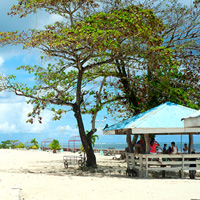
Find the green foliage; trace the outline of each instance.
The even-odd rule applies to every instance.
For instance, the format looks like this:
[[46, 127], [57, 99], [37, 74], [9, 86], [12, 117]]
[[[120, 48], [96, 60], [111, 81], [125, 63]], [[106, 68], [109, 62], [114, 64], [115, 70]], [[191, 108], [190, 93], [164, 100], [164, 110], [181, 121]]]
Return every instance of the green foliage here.
[[[157, 17], [158, 15], [165, 25], [161, 35], [163, 39], [160, 47], [166, 50], [156, 55], [152, 53], [146, 56], [146, 61], [137, 62], [138, 58], [134, 54], [132, 57], [128, 56], [125, 56], [117, 58], [115, 64], [115, 77], [110, 84], [118, 91], [119, 96], [118, 100], [107, 105], [108, 112], [117, 118], [121, 117], [126, 118], [144, 111], [163, 103], [169, 101], [196, 109], [200, 109], [200, 104], [198, 100], [200, 96], [199, 85], [199, 49], [200, 29], [199, 22], [200, 10], [192, 6], [188, 7], [175, 0], [168, 0], [159, 2], [157, 1], [151, 1], [143, 6], [146, 7], [150, 7], [154, 9]], [[130, 1], [123, 1], [123, 3], [116, 4], [118, 9], [132, 3]], [[152, 47], [156, 52], [157, 47]], [[184, 24], [188, 28], [183, 28]], [[106, 99], [110, 95], [105, 95]], [[141, 46], [137, 46], [139, 50]]]
[[2, 141], [0, 145], [0, 148], [5, 149], [9, 149], [7, 148], [11, 147], [12, 143], [11, 144], [11, 140], [5, 140], [7, 141]]
[[61, 147], [58, 140], [54, 139], [53, 140], [49, 145], [49, 146], [51, 149], [52, 150], [60, 150], [61, 148]]
[[16, 148], [25, 148], [25, 146], [21, 141], [17, 146], [16, 144]]
[[198, 7], [200, 3], [200, 0], [194, 0], [193, 3], [195, 7]]
[[94, 148], [96, 140], [97, 139], [99, 139], [99, 136], [94, 134], [91, 136], [92, 147], [93, 146]]
[[38, 144], [38, 140], [37, 142], [35, 138], [33, 139], [32, 139], [30, 143], [35, 145]]
[[19, 140], [10, 140], [11, 144], [11, 146], [13, 149], [16, 148], [17, 144], [18, 146]]
[[40, 147], [38, 145], [34, 145], [29, 147], [31, 149], [38, 149]]
[[[114, 76], [118, 75], [113, 64], [115, 59], [120, 58], [122, 54], [124, 58], [130, 59], [133, 55], [137, 59], [145, 60], [144, 64], [152, 57], [162, 63], [168, 62], [168, 55], [170, 55], [172, 49], [163, 48], [161, 44], [163, 40], [161, 33], [165, 28], [161, 20], [157, 18], [151, 9], [145, 9], [140, 6], [131, 5], [117, 10], [111, 10], [107, 13], [101, 12], [84, 18], [84, 20], [78, 21], [71, 26], [67, 26], [60, 22], [47, 26], [45, 30], [20, 33], [14, 32], [0, 32], [0, 42], [3, 44], [23, 44], [25, 48], [42, 48], [44, 55], [40, 58], [49, 57], [57, 57], [53, 65], [49, 63], [47, 67], [35, 66], [21, 66], [17, 69], [22, 69], [35, 76], [35, 80], [40, 83], [31, 88], [26, 84], [21, 84], [13, 82], [15, 77], [11, 76], [7, 78], [7, 83], [9, 90], [14, 91], [16, 90], [31, 99], [27, 102], [35, 105], [33, 111], [29, 115], [27, 122], [33, 123], [36, 117], [41, 124], [43, 119], [40, 116], [41, 110], [49, 107], [54, 114], [54, 120], [59, 120], [63, 113], [68, 112], [63, 107], [57, 110], [53, 105], [65, 105], [73, 107], [75, 102], [79, 101], [82, 113], [87, 114], [95, 115], [103, 109], [103, 105], [110, 101], [115, 101], [120, 97], [111, 92], [104, 90], [104, 94], [97, 94], [97, 90], [85, 90], [86, 86], [93, 84], [98, 85], [98, 79], [102, 76]], [[21, 0], [21, 5], [14, 6], [12, 15], [18, 14], [27, 10], [35, 9], [43, 6], [48, 9], [48, 2], [42, 0], [39, 6], [30, 1], [28, 4]], [[81, 60], [77, 59], [72, 52], [80, 56]], [[105, 86], [109, 87], [107, 81], [103, 81]], [[97, 98], [99, 103], [94, 103]], [[82, 65], [80, 69], [77, 63]], [[57, 52], [52, 55], [51, 52]]]
[[30, 143], [34, 145], [28, 147], [31, 149], [39, 149], [38, 140], [37, 142], [35, 138], [33, 139], [32, 139]]

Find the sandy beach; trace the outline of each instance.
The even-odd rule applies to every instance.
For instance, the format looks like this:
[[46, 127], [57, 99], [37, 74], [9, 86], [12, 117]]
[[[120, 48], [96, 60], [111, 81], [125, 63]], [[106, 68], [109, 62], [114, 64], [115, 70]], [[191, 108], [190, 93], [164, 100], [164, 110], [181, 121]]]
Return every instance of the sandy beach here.
[[187, 176], [185, 179], [180, 179], [175, 177], [162, 179], [163, 178], [153, 178], [143, 179], [126, 177], [125, 172], [126, 168], [126, 164], [124, 160], [113, 160], [111, 156], [103, 156], [96, 153], [98, 168], [94, 171], [83, 171], [79, 170], [77, 165], [72, 165], [67, 169], [64, 168], [63, 161], [63, 155], [76, 155], [72, 153], [65, 152], [54, 154], [51, 152], [46, 152], [30, 150], [6, 150], [0, 149], [0, 200], [16, 200], [12, 198], [13, 188], [17, 189], [20, 194], [21, 200], [63, 200], [67, 199], [71, 200], [84, 199], [90, 200], [99, 199], [108, 200], [113, 199], [117, 200], [128, 199], [139, 199], [137, 200], [148, 199], [161, 200], [176, 199], [185, 200], [200, 199], [200, 180], [198, 177], [194, 180], [190, 180]]

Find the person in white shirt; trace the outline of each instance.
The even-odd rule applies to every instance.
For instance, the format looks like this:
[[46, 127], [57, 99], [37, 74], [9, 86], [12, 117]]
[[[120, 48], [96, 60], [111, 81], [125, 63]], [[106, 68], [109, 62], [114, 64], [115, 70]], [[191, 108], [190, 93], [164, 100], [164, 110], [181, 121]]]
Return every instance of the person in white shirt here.
[[179, 147], [175, 146], [175, 142], [171, 142], [172, 150], [171, 154], [179, 154], [178, 149], [178, 148]]
[[184, 145], [183, 152], [184, 154], [188, 154], [188, 148], [186, 142]]

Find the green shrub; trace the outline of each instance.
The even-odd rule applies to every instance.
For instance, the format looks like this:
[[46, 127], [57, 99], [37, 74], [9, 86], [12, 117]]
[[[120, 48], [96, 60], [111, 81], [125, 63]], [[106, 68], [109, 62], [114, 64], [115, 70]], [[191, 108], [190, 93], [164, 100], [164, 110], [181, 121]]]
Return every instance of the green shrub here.
[[7, 148], [11, 147], [11, 140], [8, 140], [0, 142], [3, 144], [0, 144], [0, 148], [5, 149], [9, 149]]
[[29, 149], [39, 149], [39, 145], [35, 144], [37, 145], [29, 146]]
[[38, 146], [35, 145], [31, 146], [31, 149], [38, 149], [40, 147]]
[[54, 139], [53, 140], [49, 145], [49, 146], [51, 149], [52, 150], [60, 150], [61, 148], [60, 144], [59, 146], [59, 141]]
[[31, 146], [29, 146], [29, 149], [39, 149], [39, 147], [38, 143], [35, 138], [31, 140], [31, 144], [34, 144]]
[[21, 142], [15, 147], [18, 148], [25, 148], [25, 145]]

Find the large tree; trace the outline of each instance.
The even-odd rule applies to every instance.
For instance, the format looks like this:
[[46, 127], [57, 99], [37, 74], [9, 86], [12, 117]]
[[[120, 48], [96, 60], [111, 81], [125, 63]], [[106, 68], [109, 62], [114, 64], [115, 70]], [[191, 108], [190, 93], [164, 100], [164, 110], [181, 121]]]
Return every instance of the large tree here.
[[[200, 107], [199, 96], [200, 98], [199, 83], [199, 74], [200, 70], [199, 66], [200, 62], [199, 54], [200, 46], [199, 42], [200, 36], [200, 26], [199, 22], [200, 16], [200, 11], [198, 5], [198, 1], [188, 7], [182, 4], [177, 0], [168, 0], [164, 1], [156, 0], [146, 0], [142, 2], [143, 8], [152, 8], [156, 16], [162, 20], [165, 26], [161, 34], [164, 40], [162, 42], [163, 46], [174, 50], [171, 55], [172, 59], [179, 61], [177, 66], [170, 66], [160, 65], [157, 55], [150, 54], [146, 61], [140, 58], [138, 58], [138, 54], [130, 56], [131, 55], [123, 55], [114, 60], [113, 65], [113, 70], [110, 74], [116, 78], [115, 85], [111, 83], [114, 88], [119, 88], [116, 93], [118, 96], [118, 102], [114, 101], [108, 106], [108, 110], [115, 116], [119, 117], [119, 112], [124, 119], [149, 109], [167, 101], [170, 101], [196, 109]], [[105, 5], [105, 10], [120, 9], [125, 6], [133, 4], [141, 4], [139, 0], [129, 1], [117, 1], [107, 1]], [[130, 143], [130, 135], [127, 136], [127, 141], [129, 145], [129, 150], [133, 152], [133, 147], [137, 139], [136, 135]], [[143, 43], [134, 46], [138, 49], [138, 53], [142, 50]]]
[[[172, 68], [164, 67], [159, 67], [158, 58], [156, 55], [150, 55], [148, 61], [145, 63], [135, 55], [129, 56], [122, 56], [121, 58], [115, 59], [115, 66], [117, 81], [116, 87], [119, 86], [123, 91], [123, 97], [120, 101], [124, 108], [123, 114], [125, 110], [128, 115], [137, 114], [167, 101], [172, 101], [176, 103], [195, 108], [199, 108], [200, 104], [199, 100], [199, 75], [200, 67], [199, 69], [200, 59], [199, 55], [200, 47], [199, 41], [200, 37], [200, 26], [199, 22], [200, 18], [200, 10], [195, 4], [188, 7], [182, 4], [177, 0], [169, 0], [163, 1], [157, 0], [143, 1], [143, 8], [152, 8], [156, 16], [162, 20], [165, 26], [161, 34], [163, 38], [162, 45], [165, 47], [173, 49], [171, 57], [179, 62], [178, 67], [176, 66]], [[131, 1], [119, 1], [107, 1], [106, 8], [107, 10], [112, 9], [119, 9], [127, 5], [135, 4], [135, 3], [139, 4], [141, 2], [137, 0]], [[142, 48], [143, 44], [142, 43], [137, 46], [139, 52]], [[115, 103], [113, 108], [116, 106]]]
[[[30, 98], [29, 102], [35, 105], [33, 112], [29, 114], [29, 122], [33, 123], [33, 119], [37, 117], [41, 123], [40, 110], [50, 107], [55, 114], [55, 119], [60, 119], [62, 113], [67, 111], [65, 107], [70, 107], [77, 121], [79, 132], [83, 146], [87, 155], [87, 166], [96, 167], [96, 159], [92, 148], [91, 137], [96, 130], [94, 122], [97, 113], [108, 100], [105, 97], [105, 102], [101, 102], [100, 94], [105, 83], [106, 76], [110, 76], [110, 73], [102, 73], [105, 69], [109, 70], [115, 62], [124, 56], [129, 58], [133, 55], [147, 63], [150, 56], [155, 56], [158, 60], [157, 64], [171, 66], [173, 63], [170, 58], [171, 50], [160, 46], [163, 40], [161, 34], [164, 29], [162, 22], [154, 15], [152, 10], [144, 9], [140, 6], [130, 6], [119, 9], [113, 9], [106, 13], [102, 12], [89, 16], [88, 11], [97, 6], [94, 1], [52, 0], [20, 0], [18, 5], [12, 7], [11, 15], [18, 14], [23, 17], [40, 9], [46, 9], [47, 12], [61, 15], [66, 21], [56, 23], [52, 25], [46, 26], [45, 30], [34, 30], [24, 31], [20, 33], [16, 32], [0, 32], [0, 42], [2, 45], [13, 44], [23, 44], [23, 48], [39, 48], [42, 52], [44, 57], [53, 59], [52, 63], [47, 66], [20, 66], [19, 69], [23, 69], [34, 75], [36, 83], [33, 87], [23, 83], [19, 83], [15, 81], [15, 76], [2, 76], [2, 89], [6, 89], [18, 95]], [[92, 114], [92, 126], [90, 131], [86, 134], [82, 117], [82, 113], [87, 113]], [[90, 90], [91, 84], [93, 80], [101, 80], [101, 85], [95, 90]], [[93, 94], [96, 101], [89, 109], [86, 101], [88, 96], [90, 102]], [[58, 109], [54, 105], [62, 107]], [[119, 99], [114, 96], [114, 100]], [[144, 45], [140, 46], [141, 42]]]

